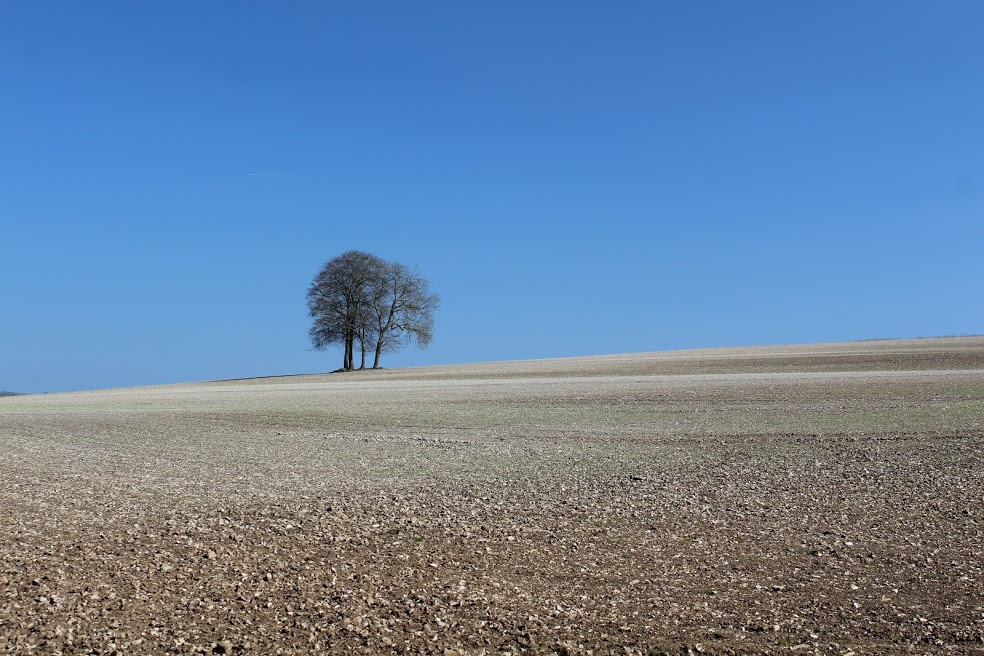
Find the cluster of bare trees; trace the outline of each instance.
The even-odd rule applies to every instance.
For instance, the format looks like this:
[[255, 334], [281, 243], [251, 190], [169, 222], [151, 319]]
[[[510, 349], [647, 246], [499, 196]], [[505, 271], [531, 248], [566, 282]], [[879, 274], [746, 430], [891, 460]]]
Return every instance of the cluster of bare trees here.
[[341, 345], [344, 351], [342, 370], [355, 370], [356, 341], [362, 354], [359, 368], [365, 368], [367, 351], [374, 353], [373, 368], [379, 368], [381, 355], [412, 343], [421, 348], [426, 347], [432, 339], [434, 314], [439, 305], [439, 296], [429, 290], [428, 282], [416, 271], [396, 262], [390, 262], [369, 253], [353, 250], [329, 260], [315, 277], [307, 293], [309, 313], [313, 320], [309, 333], [314, 349], [324, 350], [333, 345]]

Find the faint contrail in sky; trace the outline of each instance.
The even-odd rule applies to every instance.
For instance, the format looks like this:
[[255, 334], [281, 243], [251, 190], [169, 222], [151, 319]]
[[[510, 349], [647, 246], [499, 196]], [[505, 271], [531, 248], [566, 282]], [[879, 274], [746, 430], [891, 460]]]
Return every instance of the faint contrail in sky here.
[[247, 176], [270, 177], [293, 177], [294, 174], [270, 173], [247, 173], [249, 172], [243, 174]]

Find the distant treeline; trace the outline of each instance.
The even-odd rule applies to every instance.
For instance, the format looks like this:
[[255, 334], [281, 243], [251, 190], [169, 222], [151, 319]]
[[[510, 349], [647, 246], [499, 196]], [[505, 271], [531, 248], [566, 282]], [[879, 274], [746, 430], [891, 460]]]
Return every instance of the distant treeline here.
[[6, 391], [0, 391], [0, 397], [12, 396], [23, 395], [20, 393]]

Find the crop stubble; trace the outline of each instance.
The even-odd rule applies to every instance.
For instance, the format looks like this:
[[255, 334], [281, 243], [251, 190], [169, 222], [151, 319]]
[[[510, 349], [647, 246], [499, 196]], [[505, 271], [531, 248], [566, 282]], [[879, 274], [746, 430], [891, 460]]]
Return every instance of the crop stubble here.
[[984, 647], [984, 473], [984, 337], [663, 353], [245, 380], [0, 399], [0, 643], [8, 653], [505, 653], [980, 653]]

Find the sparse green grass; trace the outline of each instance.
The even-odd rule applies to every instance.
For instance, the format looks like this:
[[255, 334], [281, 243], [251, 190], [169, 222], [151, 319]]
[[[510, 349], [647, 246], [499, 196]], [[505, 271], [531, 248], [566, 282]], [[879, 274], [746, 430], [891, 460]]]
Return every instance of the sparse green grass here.
[[726, 630], [717, 628], [712, 628], [708, 630], [708, 634], [711, 639], [717, 640], [721, 640], [727, 637], [728, 633]]
[[[837, 439], [920, 435], [946, 440], [984, 432], [984, 374], [980, 371], [877, 373], [750, 373], [770, 361], [782, 370], [791, 360], [815, 359], [820, 369], [851, 362], [842, 355], [860, 347], [819, 345], [692, 355], [691, 359], [664, 354], [462, 367], [431, 368], [181, 385], [0, 399], [0, 452], [7, 457], [6, 467], [39, 467], [53, 474], [89, 473], [95, 467], [133, 494], [200, 492], [198, 481], [212, 481], [207, 494], [275, 494], [284, 489], [322, 490], [346, 481], [541, 479], [558, 473], [590, 478], [644, 472], [655, 476], [682, 466], [730, 468], [740, 463], [782, 462], [793, 471], [839, 460]], [[892, 356], [908, 347], [915, 364], [928, 352], [937, 365], [952, 357], [929, 341], [893, 343]], [[967, 363], [984, 351], [982, 339], [975, 350], [965, 348], [966, 341], [944, 342]], [[885, 354], [885, 344], [873, 344], [855, 357], [859, 369]], [[692, 375], [725, 358], [732, 374]], [[907, 448], [890, 442], [872, 444], [871, 449]], [[685, 373], [667, 376], [659, 373], [669, 364]]]
[[649, 646], [644, 652], [646, 656], [670, 656], [671, 652], [666, 649], [662, 647], [656, 646]]

